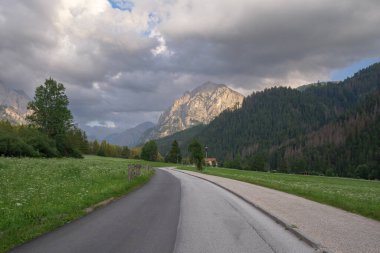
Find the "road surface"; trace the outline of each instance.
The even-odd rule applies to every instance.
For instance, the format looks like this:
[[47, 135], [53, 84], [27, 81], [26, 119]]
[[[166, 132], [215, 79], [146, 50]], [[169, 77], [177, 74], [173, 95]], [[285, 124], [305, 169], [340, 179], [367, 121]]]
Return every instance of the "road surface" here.
[[155, 176], [145, 186], [110, 204], [93, 212], [86, 216], [64, 226], [57, 230], [40, 237], [32, 241], [14, 249], [11, 253], [93, 253], [144, 252], [172, 252], [174, 247], [176, 237], [180, 207], [180, 200], [181, 188], [179, 180], [165, 171], [157, 170]]
[[284, 252], [315, 252], [313, 249], [256, 209], [239, 198], [225, 190], [206, 181], [180, 172], [168, 169], [158, 169], [156, 174], [148, 184], [138, 190], [115, 202], [61, 228], [14, 249], [11, 253], [34, 252], [121, 252], [190, 253], [257, 252], [261, 253]]

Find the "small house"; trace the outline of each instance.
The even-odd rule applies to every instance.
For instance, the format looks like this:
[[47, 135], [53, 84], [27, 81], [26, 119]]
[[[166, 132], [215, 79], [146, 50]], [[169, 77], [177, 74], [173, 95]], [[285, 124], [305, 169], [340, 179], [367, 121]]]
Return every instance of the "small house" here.
[[217, 167], [218, 165], [216, 158], [205, 158], [205, 162], [206, 166], [208, 166]]

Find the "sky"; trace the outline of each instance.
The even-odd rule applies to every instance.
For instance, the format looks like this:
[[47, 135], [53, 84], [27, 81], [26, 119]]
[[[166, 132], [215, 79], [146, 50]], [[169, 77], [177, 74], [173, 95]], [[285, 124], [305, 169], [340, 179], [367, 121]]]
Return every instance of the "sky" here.
[[23, 90], [32, 97], [36, 87], [50, 77], [64, 84], [75, 120], [80, 127], [101, 126], [116, 130], [129, 128], [145, 121], [157, 121], [160, 114], [187, 90], [191, 90], [207, 81], [226, 84], [245, 95], [272, 86], [297, 86], [322, 80], [343, 80], [358, 70], [380, 60], [380, 1], [376, 0], [265, 0], [100, 0], [30, 0], [26, 1], [0, 0], [0, 83], [16, 89]]

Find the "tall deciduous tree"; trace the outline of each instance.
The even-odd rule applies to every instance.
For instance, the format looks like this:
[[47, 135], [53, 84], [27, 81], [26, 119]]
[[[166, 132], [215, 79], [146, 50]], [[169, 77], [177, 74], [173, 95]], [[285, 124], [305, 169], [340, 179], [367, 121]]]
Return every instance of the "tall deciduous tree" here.
[[171, 150], [169, 152], [166, 158], [167, 163], [168, 162], [175, 163], [180, 163], [182, 160], [181, 151], [178, 144], [177, 140], [174, 140], [172, 144]]
[[28, 109], [32, 110], [32, 114], [28, 118], [29, 121], [51, 137], [55, 139], [58, 137], [56, 136], [64, 135], [73, 125], [73, 118], [71, 113], [69, 109], [68, 110], [69, 101], [65, 93], [65, 89], [64, 84], [58, 83], [54, 80], [50, 78], [46, 80], [44, 84], [36, 88], [34, 100], [28, 104]]
[[141, 158], [144, 160], [151, 161], [157, 161], [158, 159], [158, 149], [157, 145], [155, 141], [149, 141], [143, 146], [141, 154]]
[[188, 150], [190, 154], [190, 161], [193, 163], [195, 163], [198, 169], [199, 170], [203, 170], [202, 165], [204, 157], [204, 153], [201, 145], [198, 141], [194, 140], [193, 140], [191, 144], [189, 145]]

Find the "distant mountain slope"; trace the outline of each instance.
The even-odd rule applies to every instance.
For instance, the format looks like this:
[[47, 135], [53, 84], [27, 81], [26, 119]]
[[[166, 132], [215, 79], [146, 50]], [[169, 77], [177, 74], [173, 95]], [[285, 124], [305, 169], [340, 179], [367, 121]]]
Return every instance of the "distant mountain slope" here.
[[26, 115], [24, 114], [22, 114], [11, 106], [0, 105], [0, 120], [4, 120], [8, 121], [12, 124], [14, 125], [18, 125], [27, 124], [26, 117], [25, 119]]
[[27, 114], [27, 105], [30, 99], [23, 91], [17, 91], [10, 88], [4, 85], [0, 84], [0, 119], [7, 120], [14, 124], [26, 124], [25, 118]]
[[196, 126], [195, 126], [168, 136], [158, 139], [157, 141], [160, 154], [164, 155], [168, 153], [171, 148], [173, 141], [176, 140], [181, 144], [182, 149], [181, 151], [183, 155], [187, 155], [187, 147], [190, 143], [191, 140], [197, 136], [205, 129], [206, 125], [201, 124]]
[[150, 122], [144, 122], [133, 128], [125, 130], [124, 132], [120, 133], [113, 134], [106, 137], [106, 139], [109, 143], [118, 145], [123, 146], [134, 147], [137, 145], [141, 143], [141, 138], [144, 133], [149, 129], [152, 129], [155, 125], [154, 123]]
[[[292, 139], [272, 149], [271, 158], [282, 157], [288, 162], [288, 166], [302, 170], [297, 172], [302, 172], [306, 169], [311, 168], [326, 175], [340, 175], [353, 177], [370, 178], [380, 178], [380, 92], [374, 92], [367, 95], [360, 100], [356, 108], [349, 110], [338, 119], [327, 124], [315, 131], [310, 132], [300, 139]], [[297, 168], [300, 161], [308, 165], [303, 168]], [[273, 158], [271, 167], [276, 167], [277, 160]], [[279, 168], [285, 171], [290, 168]]]
[[164, 137], [200, 124], [207, 124], [210, 122], [222, 112], [228, 109], [234, 110], [240, 107], [244, 99], [244, 96], [223, 84], [218, 84], [210, 82], [207, 82], [190, 92], [186, 92], [183, 96], [175, 101], [170, 108], [167, 109], [160, 117], [157, 125], [152, 132], [150, 132], [146, 139], [154, 139]]
[[[325, 174], [328, 167], [330, 175], [347, 176], [358, 176], [357, 167], [361, 165], [366, 168], [380, 168], [380, 161], [376, 162], [376, 154], [380, 152], [379, 142], [380, 135], [374, 136], [370, 140], [365, 137], [360, 138], [361, 144], [348, 144], [350, 138], [358, 139], [354, 136], [367, 136], [366, 131], [376, 134], [376, 126], [379, 115], [371, 112], [359, 118], [358, 108], [380, 90], [380, 62], [360, 71], [350, 78], [338, 83], [316, 84], [301, 90], [280, 87], [276, 87], [255, 93], [245, 99], [242, 107], [235, 111], [225, 111], [198, 133], [194, 136], [185, 132], [190, 130], [185, 130], [181, 135], [196, 138], [203, 144], [208, 146], [209, 156], [217, 157], [226, 166], [246, 169], [269, 170], [280, 170], [292, 172], [299, 172]], [[344, 138], [338, 142], [333, 142], [323, 145], [324, 152], [314, 153], [310, 150], [315, 139], [327, 139], [332, 133], [325, 130], [333, 125], [337, 132], [333, 134], [335, 138]], [[190, 139], [183, 139], [179, 143], [182, 150], [186, 150]], [[373, 148], [364, 152], [351, 150], [358, 147], [362, 148], [367, 144]], [[350, 120], [343, 121], [347, 129], [338, 126], [343, 116]], [[164, 140], [158, 140], [159, 149], [163, 147]], [[352, 154], [360, 154], [361, 158], [356, 159]], [[375, 102], [373, 106], [375, 112], [379, 106]], [[349, 162], [338, 164], [336, 160]], [[374, 120], [363, 120], [369, 117]], [[368, 124], [363, 127], [358, 127], [364, 124]], [[344, 135], [340, 131], [345, 131]]]

